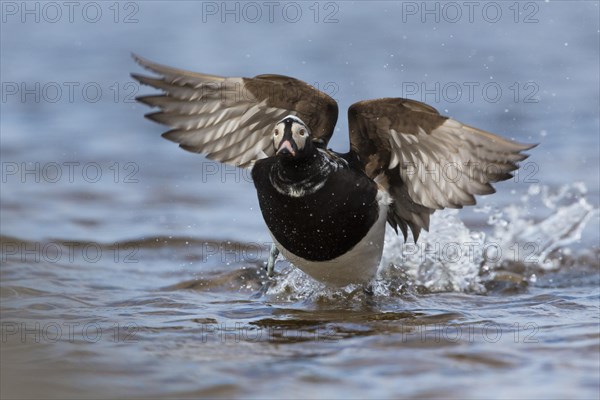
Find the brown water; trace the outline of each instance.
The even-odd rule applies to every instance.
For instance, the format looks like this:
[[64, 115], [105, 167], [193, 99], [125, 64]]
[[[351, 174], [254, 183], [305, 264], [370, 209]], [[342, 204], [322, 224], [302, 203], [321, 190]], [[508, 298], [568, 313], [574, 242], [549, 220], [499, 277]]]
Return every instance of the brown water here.
[[[361, 288], [327, 289], [310, 280], [292, 267], [280, 262], [277, 276], [269, 281], [259, 260], [268, 249], [244, 242], [206, 240], [190, 237], [161, 237], [103, 245], [87, 242], [29, 242], [5, 236], [0, 243], [5, 250], [2, 271], [2, 396], [55, 398], [116, 397], [296, 397], [335, 398], [394, 397], [592, 398], [598, 393], [599, 316], [600, 280], [596, 251], [573, 258], [564, 257], [559, 268], [550, 271], [515, 262], [494, 268], [492, 274], [481, 269], [467, 293], [435, 292], [414, 271], [391, 266], [374, 286], [375, 295], [366, 295]], [[467, 228], [455, 226], [454, 233]]]
[[[470, 23], [466, 7], [459, 22], [427, 20], [405, 8], [422, 2], [319, 2], [320, 20], [337, 8], [336, 23], [314, 22], [312, 3], [299, 2], [305, 16], [295, 24], [284, 20], [237, 23], [202, 13], [208, 2], [141, 2], [120, 9], [119, 20], [135, 11], [136, 23], [114, 22], [114, 7], [102, 2], [104, 19], [92, 24], [74, 15], [75, 21], [38, 22], [3, 13], [1, 70], [2, 76], [0, 230], [0, 370], [2, 398], [242, 397], [246, 398], [600, 398], [599, 136], [599, 2], [521, 2], [516, 22], [512, 2], [500, 3], [503, 18], [492, 23], [476, 13]], [[272, 72], [298, 76], [333, 94], [341, 105], [340, 127], [331, 144], [336, 151], [347, 149], [345, 108], [356, 100], [384, 96], [405, 96], [424, 101], [464, 122], [529, 143], [540, 143], [514, 180], [497, 185], [497, 194], [479, 200], [478, 208], [437, 214], [417, 247], [388, 233], [382, 270], [370, 296], [360, 288], [326, 289], [280, 259], [273, 280], [262, 271], [270, 243], [248, 173], [215, 164], [160, 139], [161, 128], [141, 119], [147, 109], [131, 102], [130, 90], [146, 94], [146, 88], [132, 87], [128, 74], [135, 69], [129, 51], [175, 66], [237, 76]], [[502, 87], [502, 97], [492, 99], [475, 90], [474, 98], [407, 92], [413, 88], [466, 87], [465, 82]], [[104, 95], [96, 102], [76, 89], [73, 100], [66, 95], [68, 82], [99, 85]], [[50, 81], [66, 90], [56, 102], [49, 91], [34, 95], [9, 94], [13, 89], [43, 87]]]

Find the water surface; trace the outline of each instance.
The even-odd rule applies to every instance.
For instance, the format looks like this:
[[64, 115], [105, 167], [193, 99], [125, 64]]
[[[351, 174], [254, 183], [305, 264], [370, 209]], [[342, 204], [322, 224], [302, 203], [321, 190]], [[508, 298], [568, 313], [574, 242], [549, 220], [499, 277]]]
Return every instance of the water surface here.
[[[289, 398], [598, 398], [600, 381], [598, 180], [599, 160], [599, 2], [568, 2], [478, 3], [472, 16], [460, 2], [461, 19], [436, 2], [427, 2], [435, 14], [423, 13], [422, 2], [320, 2], [298, 2], [300, 17], [281, 13], [283, 2], [270, 19], [263, 3], [260, 19], [239, 3], [239, 22], [219, 8], [221, 2], [121, 2], [118, 16], [109, 3], [101, 3], [102, 16], [94, 23], [76, 11], [71, 22], [65, 9], [57, 22], [41, 2], [39, 22], [19, 9], [3, 9], [1, 75], [3, 86], [1, 125], [2, 190], [0, 194], [2, 398], [218, 397]], [[135, 86], [128, 74], [139, 69], [129, 57], [131, 52], [181, 68], [234, 76], [279, 73], [296, 76], [330, 93], [340, 103], [340, 122], [330, 146], [344, 152], [348, 146], [345, 110], [353, 102], [374, 97], [403, 96], [428, 102], [446, 115], [522, 142], [539, 143], [514, 179], [497, 185], [498, 192], [468, 210], [435, 213], [430, 234], [423, 235], [418, 246], [403, 243], [388, 231], [383, 266], [371, 297], [355, 286], [337, 290], [324, 288], [281, 260], [272, 281], [262, 271], [270, 243], [248, 173], [208, 161], [160, 138], [161, 128], [141, 118], [146, 108], [131, 101], [133, 96], [152, 91]]]

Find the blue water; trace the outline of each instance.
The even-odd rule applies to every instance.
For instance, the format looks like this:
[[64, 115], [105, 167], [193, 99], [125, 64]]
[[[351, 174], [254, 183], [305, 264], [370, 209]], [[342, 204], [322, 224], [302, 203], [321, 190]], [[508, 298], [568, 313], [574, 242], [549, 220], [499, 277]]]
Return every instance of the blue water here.
[[[0, 30], [2, 95], [0, 117], [2, 280], [2, 396], [65, 397], [179, 396], [270, 397], [408, 397], [597, 398], [599, 393], [598, 344], [599, 225], [598, 220], [600, 149], [600, 2], [475, 2], [471, 9], [463, 2], [274, 2], [272, 17], [265, 2], [248, 3], [137, 1], [77, 4], [71, 16], [64, 3], [3, 2]], [[269, 241], [249, 175], [183, 151], [161, 138], [162, 128], [142, 118], [148, 107], [134, 103], [133, 96], [153, 92], [134, 83], [128, 73], [141, 70], [130, 57], [131, 52], [174, 67], [228, 76], [280, 73], [303, 79], [332, 95], [340, 104], [340, 119], [330, 146], [342, 152], [348, 149], [346, 110], [353, 102], [376, 97], [407, 97], [426, 102], [462, 122], [526, 143], [539, 143], [514, 179], [497, 185], [498, 193], [480, 200], [480, 213], [470, 209], [440, 220], [437, 226], [463, 236], [537, 244], [535, 266], [518, 262], [481, 266], [476, 263], [442, 266], [430, 259], [381, 284], [374, 300], [355, 293], [329, 293], [281, 262], [271, 286], [260, 269]], [[21, 336], [22, 323], [37, 332], [55, 322], [102, 325], [105, 333], [99, 340]], [[224, 341], [206, 331], [222, 324], [256, 332], [282, 328], [296, 337], [263, 336], [261, 340]], [[455, 340], [416, 337], [414, 326], [440, 333], [457, 326], [475, 333]], [[115, 324], [136, 326], [132, 340], [110, 340]], [[505, 334], [495, 343], [481, 333], [488, 322]], [[299, 340], [296, 335], [328, 331], [335, 340]], [[538, 328], [534, 343], [514, 336]], [[433, 234], [424, 243], [447, 240], [445, 233]], [[85, 246], [101, 255], [81, 253]]]

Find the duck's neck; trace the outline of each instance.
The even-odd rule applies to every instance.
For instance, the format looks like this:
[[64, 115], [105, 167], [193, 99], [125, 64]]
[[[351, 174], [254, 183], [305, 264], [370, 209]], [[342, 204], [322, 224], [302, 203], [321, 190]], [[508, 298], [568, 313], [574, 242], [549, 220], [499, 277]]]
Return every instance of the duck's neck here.
[[278, 158], [275, 166], [277, 173], [282, 179], [292, 182], [296, 182], [316, 174], [319, 170], [322, 156], [314, 147], [308, 154], [303, 154], [301, 158], [281, 157]]
[[327, 179], [331, 170], [331, 165], [325, 160], [325, 156], [315, 148], [314, 150], [300, 159], [278, 158], [277, 162], [273, 165], [270, 178], [273, 185], [280, 193], [292, 196], [297, 197], [312, 193], [321, 188]]

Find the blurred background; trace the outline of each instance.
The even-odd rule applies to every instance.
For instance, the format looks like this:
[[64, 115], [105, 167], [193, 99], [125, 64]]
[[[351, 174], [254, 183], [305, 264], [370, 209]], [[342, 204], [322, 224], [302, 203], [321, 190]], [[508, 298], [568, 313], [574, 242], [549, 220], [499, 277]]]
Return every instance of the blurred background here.
[[[196, 396], [274, 397], [304, 395], [310, 397], [598, 397], [598, 215], [600, 152], [599, 1], [517, 2], [310, 1], [280, 2], [142, 1], [73, 2], [3, 1], [0, 45], [1, 103], [0, 117], [2, 280], [2, 395], [43, 397]], [[160, 138], [164, 128], [142, 118], [150, 110], [133, 99], [152, 90], [138, 85], [128, 74], [142, 71], [131, 58], [132, 52], [157, 62], [183, 69], [225, 76], [252, 76], [265, 73], [290, 75], [310, 83], [339, 101], [340, 117], [330, 147], [344, 153], [348, 148], [346, 109], [356, 101], [381, 97], [405, 97], [425, 102], [459, 121], [526, 143], [539, 143], [513, 180], [497, 185], [498, 194], [480, 200], [481, 207], [452, 215], [447, 227], [466, 236], [537, 244], [535, 255], [545, 259], [533, 269], [524, 268], [522, 257], [501, 272], [514, 298], [481, 283], [480, 261], [453, 270], [465, 282], [437, 275], [434, 289], [423, 276], [423, 263], [408, 273], [428, 294], [409, 299], [386, 291], [375, 308], [345, 292], [342, 300], [287, 268], [270, 290], [261, 269], [270, 242], [248, 172], [216, 164]], [[481, 321], [494, 321], [509, 340], [503, 345], [486, 340], [429, 343], [429, 338], [400, 341], [408, 320], [415, 324], [452, 324], [482, 332]], [[221, 325], [249, 329], [281, 329], [297, 336], [231, 343], [216, 334]], [[512, 340], [524, 325], [540, 329], [534, 345]], [[335, 341], [300, 340], [296, 334], [326, 330]], [[563, 251], [549, 266], [544, 257]]]

